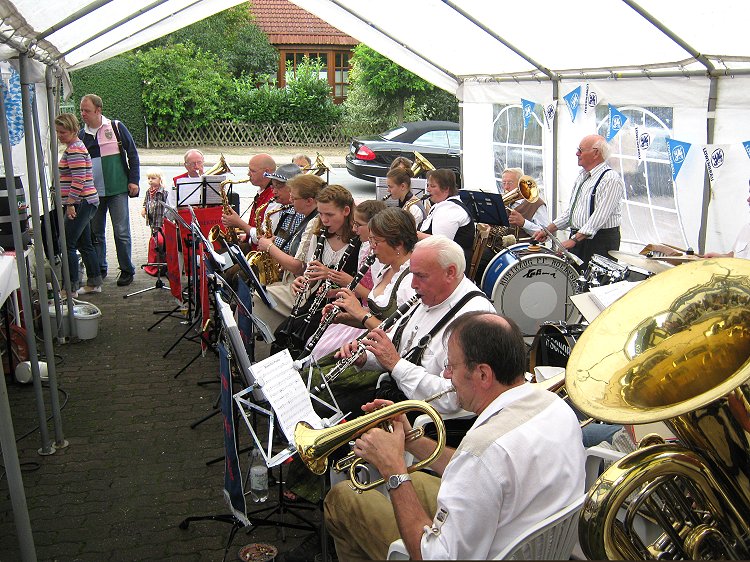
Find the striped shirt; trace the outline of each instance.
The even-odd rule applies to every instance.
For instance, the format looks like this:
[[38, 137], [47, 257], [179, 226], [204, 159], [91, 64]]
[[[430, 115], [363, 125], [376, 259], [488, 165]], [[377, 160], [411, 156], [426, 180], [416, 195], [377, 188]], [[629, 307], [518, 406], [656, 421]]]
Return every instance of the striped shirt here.
[[81, 199], [92, 205], [98, 204], [100, 198], [94, 185], [92, 163], [90, 156], [84, 144], [77, 139], [67, 147], [59, 160], [60, 186], [60, 192], [63, 203], [67, 205], [80, 203]]
[[[599, 230], [620, 226], [621, 220], [621, 205], [624, 194], [624, 185], [620, 174], [607, 170], [611, 169], [603, 162], [588, 172], [583, 169], [576, 182], [576, 186], [571, 196], [571, 206], [553, 222], [560, 229], [572, 228], [589, 237], [593, 237]], [[595, 206], [594, 213], [590, 215], [590, 201], [593, 189], [603, 172], [607, 172], [600, 181], [595, 194]]]

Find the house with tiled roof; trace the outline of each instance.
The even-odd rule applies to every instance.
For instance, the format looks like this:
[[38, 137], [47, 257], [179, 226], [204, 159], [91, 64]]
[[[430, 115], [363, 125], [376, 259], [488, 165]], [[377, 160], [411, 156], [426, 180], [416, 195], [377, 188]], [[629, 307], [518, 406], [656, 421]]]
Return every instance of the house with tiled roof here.
[[331, 86], [335, 103], [340, 103], [345, 99], [348, 85], [349, 67], [351, 51], [359, 42], [310, 13], [287, 0], [251, 0], [250, 11], [254, 15], [256, 24], [268, 37], [269, 43], [279, 51], [278, 85], [284, 87], [286, 80], [286, 68], [289, 63], [294, 69], [305, 55], [312, 59], [319, 58], [323, 64], [323, 69]]

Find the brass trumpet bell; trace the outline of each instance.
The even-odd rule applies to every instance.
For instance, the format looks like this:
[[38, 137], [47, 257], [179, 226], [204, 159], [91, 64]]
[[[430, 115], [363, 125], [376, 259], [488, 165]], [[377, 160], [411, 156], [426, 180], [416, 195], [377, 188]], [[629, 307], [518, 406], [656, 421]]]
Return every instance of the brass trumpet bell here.
[[536, 182], [531, 176], [524, 175], [519, 180], [519, 186], [513, 190], [503, 195], [502, 199], [505, 206], [507, 207], [519, 200], [524, 199], [529, 203], [535, 203], [539, 198], [539, 190]]
[[203, 173], [206, 175], [226, 175], [231, 173], [231, 170], [229, 166], [226, 162], [223, 154], [221, 154], [218, 162], [209, 170]]
[[433, 171], [436, 169], [429, 160], [420, 153], [416, 151], [414, 153], [414, 162], [412, 166], [411, 171], [414, 177], [418, 177], [422, 173], [428, 171]]
[[318, 152], [316, 158], [311, 167], [305, 169], [304, 173], [309, 174], [313, 174], [318, 176], [322, 176], [327, 173], [331, 173], [331, 167], [326, 161], [324, 157]]

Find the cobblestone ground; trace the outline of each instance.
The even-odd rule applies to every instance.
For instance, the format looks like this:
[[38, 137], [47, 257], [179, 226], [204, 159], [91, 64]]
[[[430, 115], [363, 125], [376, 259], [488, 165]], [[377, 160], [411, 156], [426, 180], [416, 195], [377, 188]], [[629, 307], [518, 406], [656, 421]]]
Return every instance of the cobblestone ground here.
[[[220, 415], [192, 429], [189, 424], [211, 411], [218, 395], [218, 384], [197, 385], [197, 381], [216, 381], [219, 361], [211, 352], [192, 363], [176, 380], [173, 375], [198, 353], [198, 343], [183, 340], [165, 359], [161, 356], [187, 329], [179, 318], [168, 318], [150, 332], [146, 330], [158, 317], [152, 311], [172, 308], [175, 302], [167, 291], [153, 291], [123, 300], [125, 294], [156, 284], [138, 266], [146, 261], [148, 232], [140, 214], [140, 199], [131, 200], [131, 229], [133, 236], [133, 261], [137, 269], [134, 283], [128, 287], [116, 287], [117, 263], [111, 238], [107, 247], [111, 273], [105, 280], [102, 293], [84, 297], [102, 310], [97, 338], [56, 347], [57, 375], [63, 394], [62, 427], [69, 446], [50, 456], [39, 456], [40, 438], [37, 430], [17, 443], [38, 560], [83, 561], [129, 561], [134, 560], [221, 561], [230, 526], [216, 521], [192, 523], [186, 531], [177, 527], [185, 516], [228, 512], [223, 497], [223, 463], [206, 466], [206, 461], [223, 455], [223, 440]], [[269, 542], [284, 552], [297, 545], [309, 532], [287, 529], [283, 540], [277, 527], [256, 527], [248, 537], [242, 529], [231, 544], [227, 560], [237, 559], [239, 548], [251, 542]], [[8, 383], [15, 435], [23, 436], [37, 425], [33, 386]], [[21, 560], [6, 479], [0, 480], [0, 562]], [[251, 442], [248, 433], [240, 426], [241, 446]], [[319, 510], [303, 512], [319, 523]], [[269, 500], [271, 506], [278, 489], [273, 486]], [[44, 399], [49, 412], [49, 390], [45, 388]], [[247, 470], [247, 457], [242, 456], [243, 470]], [[52, 423], [48, 423], [51, 438], [55, 438]]]

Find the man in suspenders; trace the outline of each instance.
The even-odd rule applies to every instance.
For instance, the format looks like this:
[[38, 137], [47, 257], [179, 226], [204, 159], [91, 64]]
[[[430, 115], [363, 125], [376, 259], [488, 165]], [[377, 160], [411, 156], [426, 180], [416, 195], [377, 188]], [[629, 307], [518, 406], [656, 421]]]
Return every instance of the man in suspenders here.
[[[582, 139], [577, 150], [578, 164], [583, 168], [577, 180], [571, 196], [571, 204], [565, 212], [546, 227], [552, 233], [562, 229], [570, 228], [570, 238], [562, 243], [565, 248], [583, 260], [581, 268], [585, 269], [591, 257], [595, 254], [608, 256], [609, 250], [619, 250], [620, 240], [621, 205], [624, 194], [624, 185], [620, 174], [610, 168], [606, 163], [610, 150], [606, 141], [601, 135], [589, 135]], [[547, 235], [541, 230], [534, 235], [535, 240], [543, 242]]]

